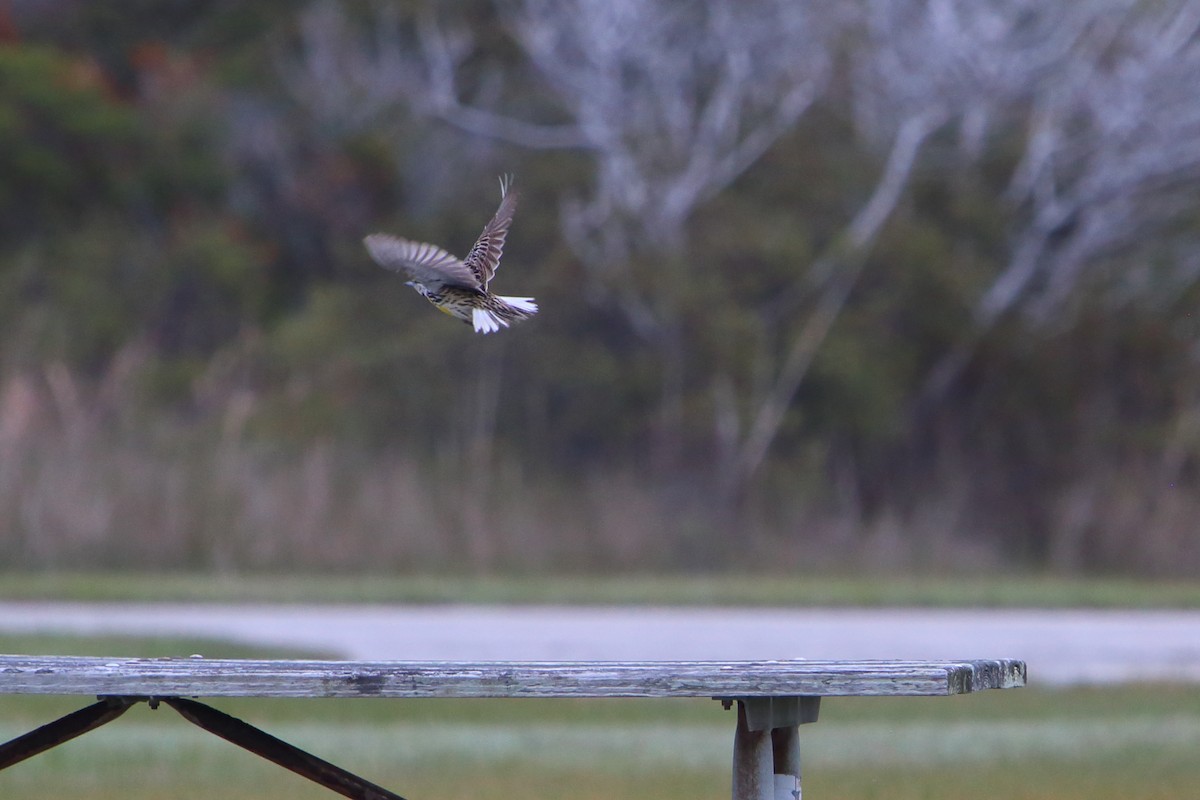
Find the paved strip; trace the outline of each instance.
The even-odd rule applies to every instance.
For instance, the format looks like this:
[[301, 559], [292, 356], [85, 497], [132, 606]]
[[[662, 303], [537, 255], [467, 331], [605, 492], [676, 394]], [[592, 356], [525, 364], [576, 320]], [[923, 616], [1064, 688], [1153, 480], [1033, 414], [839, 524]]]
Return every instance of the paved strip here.
[[1200, 682], [1200, 611], [1039, 610], [646, 608], [632, 607], [261, 605], [0, 602], [0, 631], [158, 636], [200, 636], [273, 646], [296, 647], [354, 660], [573, 660], [926, 659], [1022, 659], [1028, 663], [1029, 684], [1093, 684], [1136, 681]]

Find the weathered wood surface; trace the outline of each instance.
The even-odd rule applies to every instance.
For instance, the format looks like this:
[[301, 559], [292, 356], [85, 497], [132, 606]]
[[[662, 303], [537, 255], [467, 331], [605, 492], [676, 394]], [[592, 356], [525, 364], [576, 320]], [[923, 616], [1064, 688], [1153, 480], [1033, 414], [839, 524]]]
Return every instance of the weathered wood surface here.
[[925, 661], [563, 662], [468, 662], [229, 660], [194, 658], [124, 658], [0, 655], [0, 694], [53, 694], [210, 697], [231, 696], [282, 697], [564, 697], [711, 697], [949, 695], [1025, 685], [1025, 663], [1015, 660]]

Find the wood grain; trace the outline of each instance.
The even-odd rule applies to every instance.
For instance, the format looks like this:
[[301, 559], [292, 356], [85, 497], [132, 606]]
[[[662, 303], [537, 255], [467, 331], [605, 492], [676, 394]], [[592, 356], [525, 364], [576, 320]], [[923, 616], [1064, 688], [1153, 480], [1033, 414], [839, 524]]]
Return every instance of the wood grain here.
[[124, 658], [0, 655], [0, 694], [29, 694], [215, 697], [383, 697], [387, 698], [646, 697], [899, 696], [950, 695], [1025, 685], [1025, 663], [1013, 660], [925, 661], [740, 661], [725, 662], [665, 661], [641, 662], [499, 662], [232, 660], [193, 658]]

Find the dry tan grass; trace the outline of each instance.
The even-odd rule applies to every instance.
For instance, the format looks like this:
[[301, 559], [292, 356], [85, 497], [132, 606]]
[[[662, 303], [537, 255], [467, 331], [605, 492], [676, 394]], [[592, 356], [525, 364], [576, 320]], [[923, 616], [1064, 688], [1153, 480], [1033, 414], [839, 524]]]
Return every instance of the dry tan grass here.
[[[965, 461], [907, 511], [886, 510], [866, 520], [852, 495], [816, 502], [784, 486], [747, 504], [740, 513], [717, 513], [701, 489], [675, 486], [669, 490], [620, 469], [567, 477], [533, 472], [498, 445], [430, 459], [395, 448], [373, 450], [328, 438], [272, 444], [248, 430], [263, 411], [253, 395], [243, 389], [205, 395], [202, 412], [190, 420], [143, 414], [132, 385], [144, 355], [131, 348], [98, 380], [86, 384], [60, 365], [0, 376], [0, 558], [7, 567], [306, 570], [503, 571], [606, 571], [703, 569], [928, 572], [992, 572], [1013, 567], [1003, 528], [974, 505], [964, 483], [971, 466]], [[1067, 574], [1097, 562], [1120, 563], [1143, 575], [1185, 575], [1200, 568], [1200, 542], [1194, 535], [1200, 497], [1165, 478], [1161, 467], [1149, 462], [1122, 472], [1099, 464], [1063, 494], [1054, 510], [1049, 563]]]

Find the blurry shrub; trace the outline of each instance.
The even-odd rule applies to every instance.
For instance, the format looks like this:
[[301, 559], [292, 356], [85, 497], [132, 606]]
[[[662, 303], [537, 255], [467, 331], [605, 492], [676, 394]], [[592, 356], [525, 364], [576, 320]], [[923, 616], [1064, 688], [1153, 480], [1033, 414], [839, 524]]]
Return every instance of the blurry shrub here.
[[76, 222], [83, 211], [97, 204], [116, 204], [127, 195], [125, 180], [138, 138], [135, 110], [113, 99], [98, 68], [86, 58], [71, 57], [44, 47], [24, 45], [0, 46], [0, 176], [0, 244], [24, 240]]

